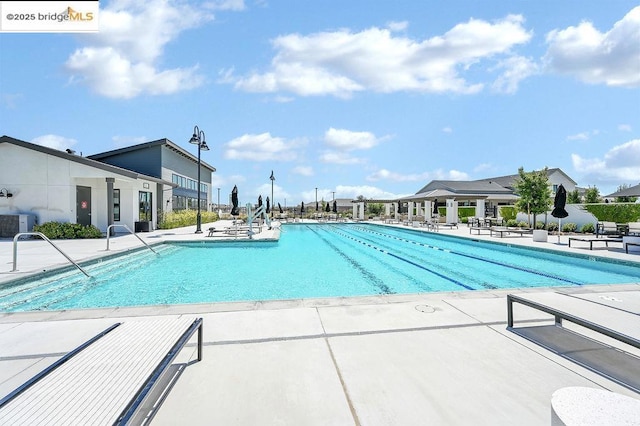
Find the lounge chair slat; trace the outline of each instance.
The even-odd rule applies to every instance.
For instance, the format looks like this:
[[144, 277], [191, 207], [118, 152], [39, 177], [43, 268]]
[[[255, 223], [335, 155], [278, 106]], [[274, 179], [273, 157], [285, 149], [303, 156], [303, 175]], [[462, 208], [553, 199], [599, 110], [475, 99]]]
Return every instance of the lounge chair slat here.
[[0, 410], [0, 424], [36, 424], [40, 422], [60, 424], [112, 424], [127, 407], [133, 397], [149, 378], [155, 369], [171, 350], [176, 342], [193, 323], [195, 318], [168, 319], [125, 322], [119, 327], [82, 351], [11, 401]]

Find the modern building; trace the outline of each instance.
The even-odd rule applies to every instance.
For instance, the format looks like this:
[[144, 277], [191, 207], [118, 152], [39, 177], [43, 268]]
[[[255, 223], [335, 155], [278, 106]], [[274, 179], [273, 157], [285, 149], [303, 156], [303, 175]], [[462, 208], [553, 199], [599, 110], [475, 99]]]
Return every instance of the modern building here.
[[[197, 209], [198, 191], [198, 158], [169, 140], [165, 138], [153, 141], [88, 156], [88, 158], [130, 170], [160, 179], [164, 181], [170, 181], [176, 185], [171, 188], [166, 188], [158, 193], [158, 207], [162, 213], [176, 210]], [[200, 165], [200, 210], [208, 211], [213, 203], [211, 183], [212, 179], [212, 173], [216, 171], [214, 167], [201, 160]]]
[[5, 196], [0, 196], [0, 228], [4, 230], [0, 235], [4, 237], [15, 235], [17, 228], [22, 232], [33, 230], [29, 226], [16, 228], [17, 222], [25, 218], [26, 222], [40, 224], [52, 221], [93, 225], [105, 233], [109, 225], [126, 225], [132, 230], [151, 230], [157, 226], [159, 202], [178, 185], [169, 180], [66, 152], [38, 145], [3, 135], [0, 139], [0, 192]]
[[[471, 181], [433, 180], [419, 190], [414, 194], [394, 200], [366, 200], [370, 202], [377, 202], [385, 204], [385, 216], [407, 214], [409, 220], [416, 219], [426, 219], [432, 216], [439, 208], [444, 207], [446, 212], [444, 220], [449, 223], [458, 223], [458, 206], [476, 207], [475, 217], [499, 217], [499, 206], [512, 205], [519, 198], [514, 189], [518, 174], [494, 177]], [[559, 168], [547, 169], [549, 185], [553, 197], [561, 183], [568, 193], [576, 188], [577, 183]], [[353, 217], [364, 219], [364, 203], [353, 200]]]

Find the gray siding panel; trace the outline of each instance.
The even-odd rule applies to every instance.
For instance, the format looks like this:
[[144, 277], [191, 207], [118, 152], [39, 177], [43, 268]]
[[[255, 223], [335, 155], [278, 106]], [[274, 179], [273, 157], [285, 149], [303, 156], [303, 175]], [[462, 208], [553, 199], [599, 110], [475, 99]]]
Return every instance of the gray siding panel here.
[[161, 178], [161, 146], [150, 146], [150, 147], [134, 151], [102, 157], [99, 161], [120, 167], [157, 178]]

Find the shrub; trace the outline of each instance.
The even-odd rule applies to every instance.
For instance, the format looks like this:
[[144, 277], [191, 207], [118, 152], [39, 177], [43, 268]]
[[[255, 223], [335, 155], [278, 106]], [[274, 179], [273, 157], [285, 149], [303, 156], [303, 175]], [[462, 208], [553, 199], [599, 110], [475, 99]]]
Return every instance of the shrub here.
[[50, 222], [46, 222], [40, 225], [34, 225], [34, 232], [40, 232], [50, 239], [77, 239], [102, 238], [103, 236], [102, 232], [96, 227], [92, 225], [86, 226], [72, 223]]
[[518, 223], [516, 219], [508, 219], [506, 223], [507, 223], [507, 227], [517, 227], [518, 225]]
[[511, 220], [515, 220], [517, 215], [517, 211], [515, 207], [509, 206], [504, 206], [500, 207], [500, 215], [509, 222]]
[[528, 228], [529, 226], [529, 224], [528, 223], [524, 221], [519, 221], [521, 222], [518, 222], [517, 226], [520, 228]]
[[583, 225], [581, 229], [581, 232], [584, 233], [595, 233], [595, 225], [592, 223], [588, 223], [584, 225]]
[[535, 229], [540, 229], [544, 230], [545, 229], [545, 225], [544, 222], [538, 221], [537, 221], [535, 225]]
[[549, 222], [547, 225], [547, 230], [553, 232], [554, 232], [558, 231], [559, 227], [559, 226], [557, 222]]
[[567, 223], [562, 226], [562, 232], [576, 232], [577, 228], [577, 224], [573, 223]]
[[[167, 212], [162, 215], [158, 224], [158, 229], [170, 229], [187, 226], [196, 225], [197, 221], [197, 210], [179, 210], [181, 211]], [[207, 223], [216, 221], [219, 219], [216, 212], [201, 211], [201, 223]]]

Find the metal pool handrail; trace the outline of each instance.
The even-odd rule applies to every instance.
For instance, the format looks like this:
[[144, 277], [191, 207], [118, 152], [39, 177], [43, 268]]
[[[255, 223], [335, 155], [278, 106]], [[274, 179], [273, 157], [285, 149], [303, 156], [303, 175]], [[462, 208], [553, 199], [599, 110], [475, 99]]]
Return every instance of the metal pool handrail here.
[[107, 232], [107, 244], [106, 251], [109, 251], [109, 246], [110, 232], [111, 228], [118, 227], [123, 227], [127, 230], [133, 235], [137, 238], [154, 253], [158, 254], [156, 251], [152, 249], [149, 245], [130, 229], [127, 225], [122, 224], [118, 224], [116, 225], [109, 225], [106, 232]]
[[25, 232], [23, 233], [19, 233], [14, 236], [13, 243], [13, 268], [11, 272], [17, 271], [17, 243], [20, 237], [27, 235], [39, 236], [50, 244], [86, 276], [91, 277], [88, 273], [66, 254], [49, 239], [42, 233], [38, 232]]

